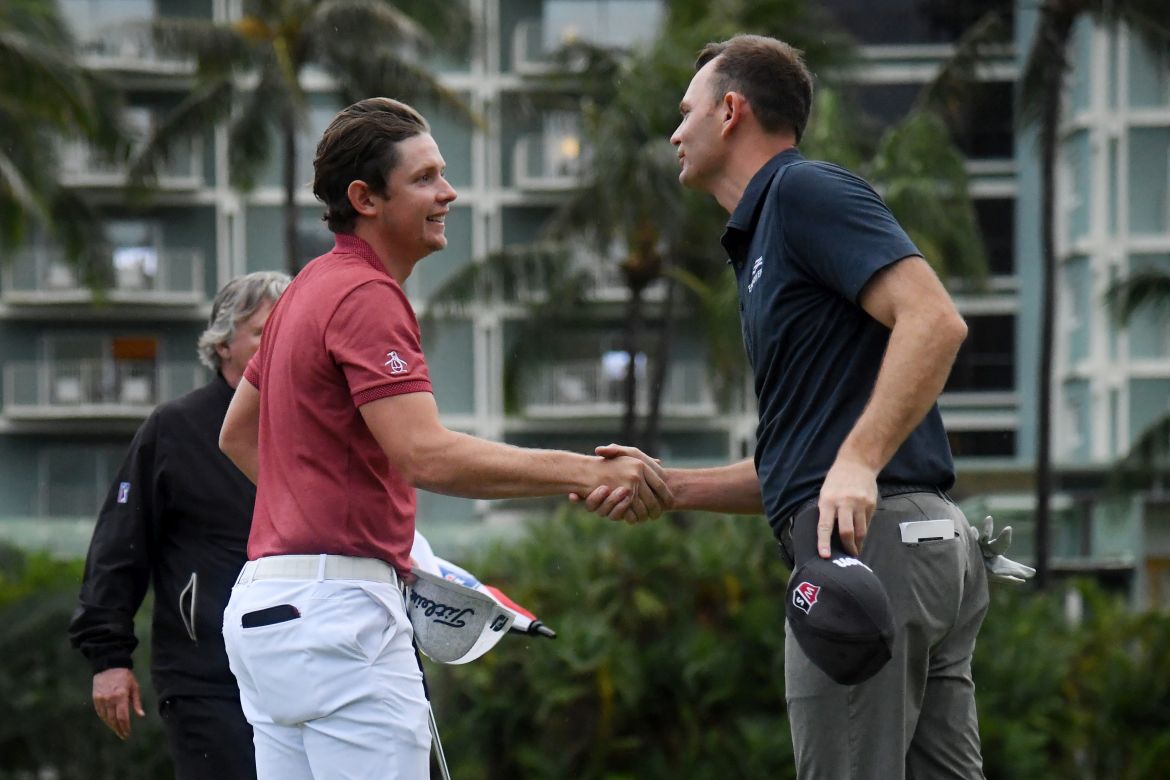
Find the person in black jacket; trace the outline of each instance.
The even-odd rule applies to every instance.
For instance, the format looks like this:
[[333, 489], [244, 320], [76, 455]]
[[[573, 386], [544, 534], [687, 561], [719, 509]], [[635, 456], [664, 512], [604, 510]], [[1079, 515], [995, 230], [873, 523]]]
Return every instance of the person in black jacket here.
[[151, 674], [178, 779], [256, 778], [251, 728], [241, 710], [237, 683], [229, 669], [222, 634], [222, 616], [232, 587], [244, 563], [256, 488], [218, 448], [219, 432], [229, 404], [246, 365], [259, 346], [262, 329], [275, 301], [290, 281], [284, 273], [260, 272], [233, 279], [219, 292], [213, 304], [209, 326], [197, 342], [201, 361], [217, 373], [208, 384], [157, 408], [137, 432], [98, 517], [88, 553], [80, 598], [69, 629], [70, 638], [94, 669], [92, 700], [99, 717], [123, 740], [131, 734], [131, 710], [143, 717], [139, 684], [133, 671], [132, 653], [137, 645], [133, 621], [150, 584], [154, 589]]

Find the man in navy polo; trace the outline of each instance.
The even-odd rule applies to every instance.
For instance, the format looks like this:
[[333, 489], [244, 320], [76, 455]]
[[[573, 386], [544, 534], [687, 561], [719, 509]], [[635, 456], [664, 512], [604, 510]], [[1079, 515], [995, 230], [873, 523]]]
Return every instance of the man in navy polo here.
[[[812, 103], [812, 80], [798, 52], [776, 39], [745, 35], [704, 47], [680, 107], [682, 120], [671, 139], [678, 151], [681, 184], [711, 194], [731, 214], [722, 242], [737, 278], [745, 346], [755, 378], [759, 415], [755, 459], [712, 469], [666, 469], [675, 508], [765, 514], [789, 556], [794, 522], [809, 536], [815, 523], [816, 554], [828, 559], [832, 542], [870, 566], [889, 595], [897, 628], [892, 660], [867, 681], [851, 686], [835, 683], [804, 653], [788, 626], [785, 654], [785, 690], [800, 778], [982, 778], [981, 757], [970, 663], [976, 636], [988, 606], [987, 578], [979, 545], [962, 513], [944, 493], [954, 482], [953, 463], [936, 403], [967, 328], [941, 283], [877, 194], [862, 180], [838, 166], [805, 160], [797, 149]], [[586, 507], [607, 515], [618, 503], [600, 488], [587, 497]], [[597, 450], [603, 455], [636, 454], [636, 450], [611, 445]]]

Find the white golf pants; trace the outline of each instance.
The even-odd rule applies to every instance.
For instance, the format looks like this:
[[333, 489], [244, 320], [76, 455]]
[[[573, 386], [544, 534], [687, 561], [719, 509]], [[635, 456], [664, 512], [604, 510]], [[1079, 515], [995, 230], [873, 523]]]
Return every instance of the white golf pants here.
[[401, 592], [395, 584], [356, 580], [317, 580], [269, 579], [247, 582], [244, 576], [234, 589], [224, 615], [224, 635], [231, 669], [239, 684], [244, 713], [254, 729], [258, 780], [424, 780], [429, 777], [429, 708], [412, 643], [412, 629], [406, 615]]

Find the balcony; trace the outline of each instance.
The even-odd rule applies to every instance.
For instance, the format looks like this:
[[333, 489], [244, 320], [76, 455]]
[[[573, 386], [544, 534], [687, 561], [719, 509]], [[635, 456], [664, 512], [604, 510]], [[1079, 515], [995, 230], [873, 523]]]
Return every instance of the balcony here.
[[157, 403], [171, 400], [200, 386], [206, 379], [206, 372], [197, 362], [161, 363], [151, 360], [118, 360], [97, 358], [78, 360], [13, 361], [4, 366], [4, 414], [10, 420], [36, 420], [145, 418]]
[[[573, 360], [541, 365], [533, 369], [523, 390], [522, 405], [525, 416], [532, 418], [611, 417], [622, 414], [624, 401], [624, 353], [608, 353], [622, 360], [594, 359]], [[694, 361], [672, 363], [662, 401], [663, 416], [686, 417], [709, 416], [718, 413], [705, 365]], [[649, 409], [650, 390], [643, 361], [636, 361], [638, 376], [636, 407], [640, 414]]]
[[513, 183], [516, 188], [529, 191], [561, 191], [571, 189], [578, 185], [582, 167], [583, 152], [579, 138], [571, 134], [556, 134], [531, 133], [521, 136], [515, 143], [513, 157]]
[[142, 71], [160, 73], [182, 73], [192, 69], [191, 61], [160, 51], [155, 42], [152, 31], [145, 19], [129, 23], [104, 27], [84, 36], [80, 44], [81, 53], [89, 65], [96, 68], [127, 71]]
[[[109, 264], [114, 278], [100, 294], [108, 302], [144, 305], [195, 306], [205, 302], [203, 253], [196, 249], [175, 247], [160, 249], [145, 247], [120, 247], [114, 249]], [[0, 300], [7, 304], [23, 305], [52, 304], [90, 304], [96, 295], [78, 276], [77, 271], [66, 259], [62, 250], [50, 246], [22, 250], [0, 267]]]
[[[69, 186], [94, 188], [123, 187], [127, 185], [127, 173], [124, 163], [104, 159], [83, 142], [67, 142], [61, 149], [60, 170], [63, 183]], [[203, 151], [201, 142], [197, 139], [191, 139], [179, 145], [172, 158], [158, 168], [156, 188], [166, 190], [193, 190], [204, 185]]]

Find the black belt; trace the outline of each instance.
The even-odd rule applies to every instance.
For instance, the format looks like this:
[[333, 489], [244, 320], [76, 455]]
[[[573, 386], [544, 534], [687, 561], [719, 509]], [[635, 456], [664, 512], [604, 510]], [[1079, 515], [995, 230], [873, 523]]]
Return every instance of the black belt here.
[[878, 483], [878, 492], [880, 497], [885, 498], [912, 493], [918, 493], [922, 492], [940, 494], [941, 490], [938, 486], [921, 483]]

